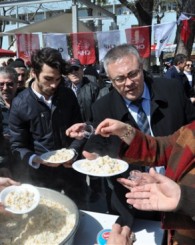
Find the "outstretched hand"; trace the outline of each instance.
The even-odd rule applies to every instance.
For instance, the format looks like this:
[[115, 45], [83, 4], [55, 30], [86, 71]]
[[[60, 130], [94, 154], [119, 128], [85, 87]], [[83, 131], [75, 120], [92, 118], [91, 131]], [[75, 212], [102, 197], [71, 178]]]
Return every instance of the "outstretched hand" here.
[[110, 135], [114, 135], [119, 136], [124, 134], [127, 128], [126, 124], [120, 121], [112, 119], [109, 119], [107, 118], [98, 125], [96, 129], [95, 134], [99, 134], [104, 137], [109, 137]]
[[84, 132], [86, 125], [85, 123], [77, 123], [73, 125], [67, 129], [65, 133], [66, 133], [66, 135], [72, 138], [74, 138], [80, 140], [84, 138]]
[[131, 192], [130, 192], [126, 194], [127, 202], [128, 203], [132, 205], [137, 209], [151, 211], [151, 210], [158, 211], [170, 211], [175, 210], [177, 206], [180, 199], [181, 194], [181, 190], [178, 184], [163, 175], [156, 173], [154, 169], [152, 168], [151, 168], [148, 174], [149, 175], [155, 180], [155, 182], [147, 184], [135, 186], [131, 188]]

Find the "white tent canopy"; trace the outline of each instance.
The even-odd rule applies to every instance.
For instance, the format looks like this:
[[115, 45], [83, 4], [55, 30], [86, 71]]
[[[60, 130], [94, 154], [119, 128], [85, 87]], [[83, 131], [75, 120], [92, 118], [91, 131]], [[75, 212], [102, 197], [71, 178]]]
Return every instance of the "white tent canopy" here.
[[[4, 34], [27, 33], [25, 34], [38, 32], [47, 33], [72, 33], [72, 14], [70, 13], [65, 13], [57, 16], [46, 19], [42, 21], [27, 25], [23, 27], [17, 28], [19, 29], [14, 29], [5, 33]], [[85, 26], [81, 21], [78, 21], [78, 32], [91, 32], [90, 29]]]

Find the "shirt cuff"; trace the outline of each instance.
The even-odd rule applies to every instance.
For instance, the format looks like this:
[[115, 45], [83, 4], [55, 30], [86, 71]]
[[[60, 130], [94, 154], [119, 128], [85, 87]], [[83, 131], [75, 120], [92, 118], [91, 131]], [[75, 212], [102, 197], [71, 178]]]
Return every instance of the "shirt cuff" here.
[[33, 159], [38, 155], [34, 154], [30, 157], [29, 161], [29, 165], [35, 169], [38, 169], [40, 166], [40, 164], [35, 162], [33, 162]]

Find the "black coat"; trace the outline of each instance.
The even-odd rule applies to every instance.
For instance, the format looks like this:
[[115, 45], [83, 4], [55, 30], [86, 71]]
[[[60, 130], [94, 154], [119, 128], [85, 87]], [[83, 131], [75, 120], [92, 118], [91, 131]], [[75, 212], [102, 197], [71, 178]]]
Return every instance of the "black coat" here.
[[[55, 93], [52, 100], [52, 107], [51, 109], [40, 99], [35, 95], [30, 87], [19, 93], [13, 100], [10, 112], [9, 123], [11, 138], [11, 148], [13, 153], [24, 165], [28, 166], [29, 159], [34, 153], [40, 155], [46, 151], [39, 145], [36, 142], [40, 143], [49, 150], [53, 150], [63, 148], [73, 148], [79, 152], [81, 152], [84, 141], [74, 140], [65, 135], [65, 130], [75, 123], [82, 122], [80, 110], [77, 100], [71, 89], [67, 88], [62, 84]], [[42, 165], [37, 169], [27, 167], [33, 179], [32, 182], [41, 179], [41, 184], [48, 187], [53, 185], [49, 183], [55, 183], [54, 172], [62, 174], [65, 170], [63, 166], [55, 168], [47, 167]], [[40, 184], [35, 182], [33, 183]]]
[[[169, 135], [176, 131], [179, 128], [195, 119], [195, 111], [194, 107], [185, 94], [181, 83], [176, 80], [163, 78], [156, 78], [153, 80], [149, 77], [145, 77], [145, 81], [149, 89], [151, 97], [151, 125], [154, 136], [164, 136]], [[137, 124], [132, 116], [129, 112], [121, 95], [114, 89], [97, 101], [95, 103], [92, 108], [93, 112], [94, 124], [95, 126], [105, 119], [108, 118], [116, 119], [130, 124], [135, 127], [138, 128]], [[107, 138], [102, 137], [97, 135], [90, 138], [85, 146], [85, 150], [92, 152], [96, 152], [101, 155], [108, 155], [112, 157], [118, 157], [120, 148], [122, 142], [118, 137], [114, 136]], [[136, 210], [132, 209], [129, 209], [126, 203], [125, 193], [128, 191], [120, 185], [114, 178], [108, 180], [114, 185], [114, 189], [112, 193], [112, 206], [120, 215], [120, 223], [123, 225], [127, 225], [131, 226], [133, 221], [133, 216], [130, 215]], [[127, 177], [130, 169], [121, 176]]]
[[175, 66], [171, 66], [173, 67], [170, 67], [167, 71], [164, 76], [169, 79], [176, 79], [183, 84], [184, 90], [186, 94], [186, 95], [189, 99], [191, 96], [191, 87], [188, 81], [187, 77], [182, 71], [178, 72]]
[[[87, 77], [83, 77], [82, 83], [78, 93], [77, 96], [77, 97], [79, 104], [83, 121], [91, 121], [92, 119], [92, 112], [91, 107], [92, 105], [96, 100], [98, 96], [99, 92], [99, 88], [98, 84], [94, 82], [89, 80]], [[64, 84], [68, 87], [71, 88], [71, 83], [72, 82], [68, 81]]]

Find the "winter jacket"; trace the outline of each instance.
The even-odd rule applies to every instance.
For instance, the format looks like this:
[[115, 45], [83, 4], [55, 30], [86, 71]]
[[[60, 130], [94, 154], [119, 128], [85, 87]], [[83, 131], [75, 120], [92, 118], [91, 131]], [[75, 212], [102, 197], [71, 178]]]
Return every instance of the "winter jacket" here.
[[[81, 112], [83, 120], [84, 121], [91, 121], [92, 119], [92, 112], [91, 107], [92, 105], [96, 100], [98, 96], [99, 92], [99, 87], [97, 83], [90, 81], [87, 77], [83, 77], [82, 83], [77, 95], [77, 97]], [[71, 88], [71, 82], [69, 81], [70, 82], [66, 82], [66, 86], [70, 88]]]
[[21, 160], [28, 162], [30, 156], [35, 153], [40, 154], [45, 151], [42, 147], [35, 143], [38, 141], [48, 149], [51, 150], [59, 149], [63, 147], [73, 148], [79, 151], [83, 141], [74, 140], [65, 136], [65, 130], [75, 123], [82, 121], [78, 103], [72, 91], [62, 85], [58, 89], [54, 95], [52, 101], [52, 107], [51, 109], [40, 99], [36, 96], [30, 87], [19, 93], [17, 97], [14, 98], [10, 112], [9, 123], [11, 138], [11, 148], [14, 153], [19, 153]]

